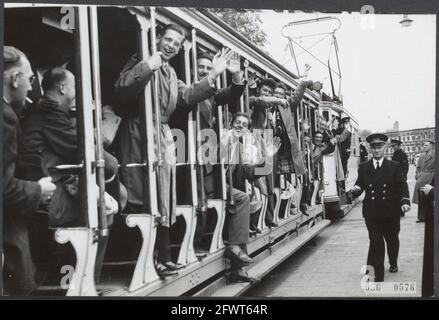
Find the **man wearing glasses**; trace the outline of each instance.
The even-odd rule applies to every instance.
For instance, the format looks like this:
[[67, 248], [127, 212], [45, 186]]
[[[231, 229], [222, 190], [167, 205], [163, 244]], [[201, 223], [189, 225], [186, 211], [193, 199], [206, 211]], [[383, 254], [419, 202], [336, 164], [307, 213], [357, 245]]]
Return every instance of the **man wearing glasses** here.
[[314, 187], [321, 191], [324, 187], [323, 180], [324, 175], [323, 170], [324, 170], [323, 165], [323, 156], [334, 152], [335, 148], [335, 143], [336, 143], [334, 139], [328, 141], [324, 141], [324, 137], [322, 131], [315, 131], [314, 135], [312, 155], [312, 159], [314, 174], [315, 181], [314, 182]]
[[376, 283], [384, 281], [384, 268], [385, 248], [384, 239], [387, 244], [387, 251], [389, 258], [390, 267], [389, 272], [394, 273], [398, 271], [397, 261], [399, 248], [399, 241], [398, 236], [400, 228], [400, 211], [407, 213], [410, 209], [410, 203], [408, 187], [400, 164], [391, 160], [387, 160], [384, 156], [386, 143], [388, 138], [385, 134], [376, 133], [368, 136], [366, 140], [370, 145], [373, 158], [366, 162], [360, 164], [358, 171], [358, 178], [353, 188], [349, 191], [353, 197], [359, 197], [364, 190], [365, 194], [363, 202], [363, 215], [368, 230], [370, 242], [367, 260], [367, 265], [373, 268]]

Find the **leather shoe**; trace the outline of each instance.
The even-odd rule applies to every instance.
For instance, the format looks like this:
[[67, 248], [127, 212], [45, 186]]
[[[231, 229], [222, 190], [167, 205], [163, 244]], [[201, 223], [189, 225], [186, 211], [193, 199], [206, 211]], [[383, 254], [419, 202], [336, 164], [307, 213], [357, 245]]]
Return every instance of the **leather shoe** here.
[[225, 252], [225, 256], [238, 262], [242, 264], [246, 265], [250, 264], [254, 262], [252, 258], [251, 258], [241, 249], [238, 250], [240, 251], [235, 251], [227, 247]]
[[258, 233], [258, 234], [262, 232], [261, 229], [256, 226], [252, 225], [250, 227], [250, 233]]
[[269, 227], [278, 227], [278, 223], [273, 221], [269, 221], [265, 223], [267, 224], [266, 225]]
[[420, 223], [425, 222], [425, 220], [417, 220], [416, 223]]
[[231, 276], [230, 281], [231, 279], [231, 282], [239, 283], [244, 282], [250, 282], [252, 283], [257, 282], [257, 279], [249, 276], [246, 272], [241, 269], [240, 269], [236, 271], [232, 270]]
[[394, 273], [398, 272], [398, 266], [390, 266], [389, 271], [389, 272]]

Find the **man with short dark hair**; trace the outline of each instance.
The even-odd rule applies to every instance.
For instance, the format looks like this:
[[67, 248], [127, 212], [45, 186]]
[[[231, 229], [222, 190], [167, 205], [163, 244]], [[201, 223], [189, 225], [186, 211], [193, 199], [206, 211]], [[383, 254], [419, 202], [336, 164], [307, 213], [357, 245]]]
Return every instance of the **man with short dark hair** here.
[[[200, 130], [210, 129], [215, 132], [217, 139], [215, 140], [209, 136], [209, 140], [204, 142], [202, 147], [211, 152], [216, 151], [218, 146], [220, 133], [218, 125], [218, 106], [227, 104], [229, 112], [234, 113], [238, 111], [239, 104], [237, 103], [245, 88], [245, 82], [242, 76], [239, 63], [229, 63], [227, 69], [230, 73], [232, 77], [231, 83], [228, 87], [219, 89], [214, 95], [198, 103], [198, 110], [200, 114]], [[215, 175], [212, 164], [205, 162], [199, 171], [197, 171], [197, 182], [199, 207], [207, 208], [207, 199], [213, 197], [218, 189], [215, 180]], [[197, 78], [199, 81], [209, 76], [209, 74], [219, 55], [213, 56], [207, 52], [201, 52], [197, 57]], [[202, 210], [197, 214], [197, 229], [194, 240], [196, 253], [199, 257], [205, 256], [205, 252], [202, 252], [203, 241], [203, 237], [207, 221], [207, 212]], [[180, 129], [185, 133], [185, 137], [188, 137], [188, 127], [187, 129], [189, 109], [177, 108], [171, 119], [174, 126]], [[177, 190], [178, 195], [187, 198], [190, 194], [187, 189], [187, 185], [182, 183]], [[201, 190], [200, 175], [201, 170], [203, 174], [203, 180], [204, 190]], [[182, 168], [177, 168], [177, 173], [179, 170], [183, 173], [177, 176], [188, 173]], [[205, 203], [200, 203], [203, 198]], [[205, 157], [210, 158], [210, 154]], [[227, 51], [230, 49], [222, 49]], [[204, 193], [204, 197], [200, 196]], [[187, 138], [185, 142], [187, 144]]]
[[[407, 155], [401, 147], [402, 142], [399, 140], [395, 139], [391, 139], [391, 146], [394, 151], [392, 157], [392, 161], [394, 161], [400, 163], [403, 173], [405, 180], [407, 180], [407, 175], [409, 167], [408, 159]], [[401, 211], [401, 217], [405, 216], [405, 212]]]
[[[200, 130], [209, 129], [214, 130], [217, 140], [210, 139], [204, 143], [203, 148], [216, 151], [218, 144], [219, 133], [218, 120], [218, 106], [227, 104], [229, 112], [233, 114], [239, 111], [238, 108], [239, 106], [238, 101], [245, 89], [245, 82], [242, 76], [242, 72], [239, 64], [230, 64], [227, 68], [232, 77], [232, 82], [228, 87], [219, 89], [214, 95], [202, 101], [198, 102], [198, 108], [200, 115]], [[215, 59], [219, 56], [214, 57], [207, 52], [201, 52], [197, 57], [197, 78], [200, 81], [208, 76], [212, 69], [212, 65], [216, 63]], [[181, 129], [185, 133], [185, 137], [187, 138], [188, 128], [188, 115], [191, 109], [177, 108], [170, 120], [170, 126]], [[206, 163], [203, 167], [204, 185], [205, 199], [209, 198], [215, 191], [216, 187], [214, 184], [213, 169], [210, 163]], [[180, 193], [186, 193], [186, 190], [176, 190]], [[201, 195], [201, 190], [198, 190], [198, 194]], [[197, 217], [202, 219], [201, 214]], [[187, 140], [184, 142], [187, 144]]]
[[35, 280], [35, 267], [32, 260], [29, 239], [28, 223], [32, 214], [37, 211], [40, 204], [49, 202], [55, 189], [50, 177], [41, 177], [37, 182], [18, 178], [16, 174], [18, 143], [21, 133], [19, 125], [19, 118], [24, 107], [27, 93], [31, 90], [34, 77], [30, 64], [23, 52], [11, 46], [4, 46], [3, 104], [3, 213], [3, 241], [4, 263], [3, 275], [5, 294], [12, 295], [29, 295], [38, 285]]
[[390, 266], [389, 272], [394, 273], [398, 271], [398, 266], [397, 262], [399, 249], [400, 213], [401, 210], [405, 213], [410, 210], [410, 204], [408, 186], [399, 163], [384, 158], [385, 144], [388, 138], [385, 134], [376, 133], [368, 136], [367, 141], [370, 145], [372, 151], [373, 159], [359, 165], [358, 173], [358, 177], [353, 188], [349, 192], [349, 197], [359, 197], [364, 190], [365, 194], [363, 202], [363, 215], [368, 230], [370, 242], [367, 260], [367, 265], [372, 267], [374, 272], [375, 282], [380, 282], [384, 281], [384, 269], [385, 247], [384, 239], [387, 244], [387, 249]]

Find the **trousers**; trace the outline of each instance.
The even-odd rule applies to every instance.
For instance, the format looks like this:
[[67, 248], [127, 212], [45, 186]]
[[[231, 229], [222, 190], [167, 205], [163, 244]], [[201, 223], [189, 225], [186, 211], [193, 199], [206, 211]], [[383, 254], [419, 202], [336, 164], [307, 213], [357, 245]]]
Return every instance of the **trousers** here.
[[400, 216], [394, 217], [381, 217], [365, 218], [366, 225], [368, 230], [370, 243], [369, 244], [369, 249], [366, 263], [374, 268], [375, 278], [377, 280], [383, 280], [384, 276], [385, 241], [387, 244], [387, 250], [390, 266], [397, 266], [398, 253], [399, 251], [399, 239], [398, 237], [400, 229]]

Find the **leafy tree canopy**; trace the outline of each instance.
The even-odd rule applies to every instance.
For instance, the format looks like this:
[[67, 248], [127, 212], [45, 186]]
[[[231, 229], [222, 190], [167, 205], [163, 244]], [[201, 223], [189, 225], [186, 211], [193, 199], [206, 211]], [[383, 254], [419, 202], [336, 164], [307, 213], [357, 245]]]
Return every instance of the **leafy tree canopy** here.
[[245, 37], [260, 48], [263, 49], [267, 41], [267, 36], [265, 32], [261, 28], [262, 21], [259, 15], [259, 13], [253, 10], [239, 9], [228, 9], [216, 8], [214, 9], [208, 9], [208, 11], [216, 16], [221, 19], [235, 30]]

